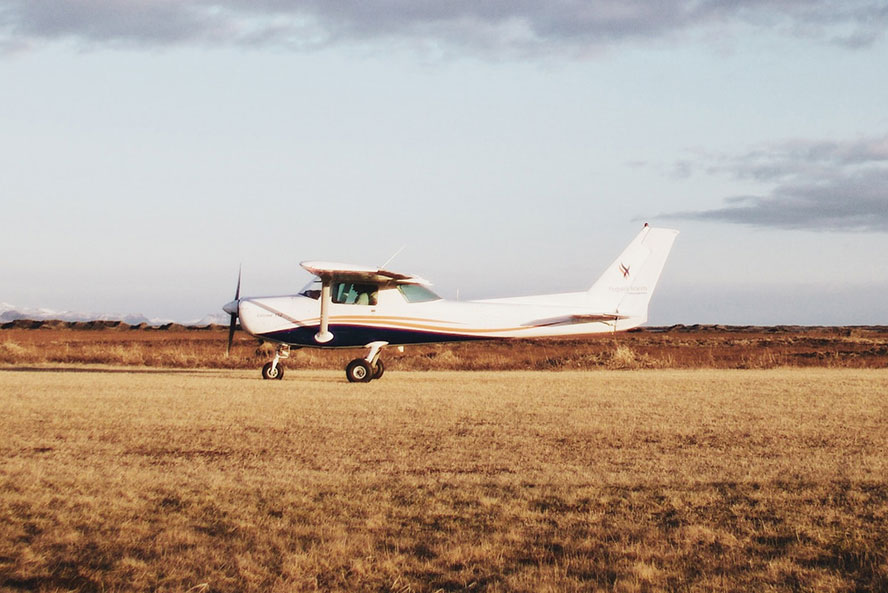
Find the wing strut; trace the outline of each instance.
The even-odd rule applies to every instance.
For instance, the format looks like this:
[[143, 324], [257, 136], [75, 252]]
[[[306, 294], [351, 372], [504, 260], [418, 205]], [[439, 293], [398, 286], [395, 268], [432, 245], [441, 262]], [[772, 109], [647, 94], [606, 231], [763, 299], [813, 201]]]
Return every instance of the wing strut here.
[[319, 331], [314, 337], [315, 341], [322, 344], [330, 342], [334, 337], [332, 333], [328, 331], [329, 319], [329, 306], [332, 301], [331, 290], [331, 278], [322, 278], [322, 287], [320, 303], [320, 324]]

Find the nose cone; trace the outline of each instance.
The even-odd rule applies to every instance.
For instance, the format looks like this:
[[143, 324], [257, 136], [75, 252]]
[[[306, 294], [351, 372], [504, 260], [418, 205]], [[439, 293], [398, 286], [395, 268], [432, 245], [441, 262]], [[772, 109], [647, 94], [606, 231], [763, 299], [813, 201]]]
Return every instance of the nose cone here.
[[233, 300], [223, 306], [223, 311], [231, 315], [237, 315], [238, 313], [239, 300]]

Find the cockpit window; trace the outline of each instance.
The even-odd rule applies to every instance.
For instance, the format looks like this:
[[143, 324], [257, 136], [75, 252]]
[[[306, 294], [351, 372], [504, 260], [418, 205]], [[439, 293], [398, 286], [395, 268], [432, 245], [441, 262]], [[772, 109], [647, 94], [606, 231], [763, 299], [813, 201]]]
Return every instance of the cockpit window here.
[[398, 284], [398, 289], [404, 297], [409, 303], [415, 303], [432, 301], [442, 299], [438, 295], [428, 288], [422, 285], [416, 284]]
[[340, 283], [333, 283], [331, 287], [332, 297], [332, 302], [340, 304], [377, 305], [378, 286], [371, 284], [365, 284], [346, 282]]
[[[378, 294], [378, 286], [374, 284], [367, 284], [347, 282], [341, 282], [331, 284], [331, 299], [333, 303], [341, 304], [376, 305]], [[317, 300], [321, 297], [322, 283], [321, 279], [315, 279], [306, 286], [299, 294], [312, 299]]]

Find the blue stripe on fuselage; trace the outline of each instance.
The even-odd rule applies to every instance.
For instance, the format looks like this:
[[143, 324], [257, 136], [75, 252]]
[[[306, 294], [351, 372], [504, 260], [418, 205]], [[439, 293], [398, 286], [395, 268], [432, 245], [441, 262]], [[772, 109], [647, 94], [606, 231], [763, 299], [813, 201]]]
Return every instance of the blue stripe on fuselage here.
[[262, 334], [256, 336], [292, 345], [332, 348], [361, 347], [375, 341], [382, 341], [387, 342], [391, 345], [398, 345], [483, 340], [492, 338], [458, 334], [452, 334], [393, 328], [352, 325], [330, 325], [329, 330], [334, 336], [330, 342], [320, 345], [314, 338], [318, 330], [318, 326], [306, 326]]

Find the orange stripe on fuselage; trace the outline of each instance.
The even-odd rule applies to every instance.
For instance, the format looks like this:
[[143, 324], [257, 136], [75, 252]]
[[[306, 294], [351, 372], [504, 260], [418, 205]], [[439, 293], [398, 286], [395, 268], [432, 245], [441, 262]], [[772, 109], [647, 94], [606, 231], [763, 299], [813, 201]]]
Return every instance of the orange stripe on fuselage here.
[[[388, 316], [373, 316], [342, 315], [330, 317], [329, 321], [331, 325], [338, 323], [352, 323], [372, 327], [392, 327], [430, 331], [442, 333], [460, 333], [464, 334], [495, 333], [524, 330], [529, 329], [536, 326], [522, 326], [507, 328], [476, 328], [452, 327], [456, 322], [433, 319], [396, 317]], [[320, 323], [320, 317], [300, 320], [300, 324], [311, 325]], [[432, 325], [427, 322], [438, 324], [451, 324], [451, 327], [443, 327], [439, 325]]]

